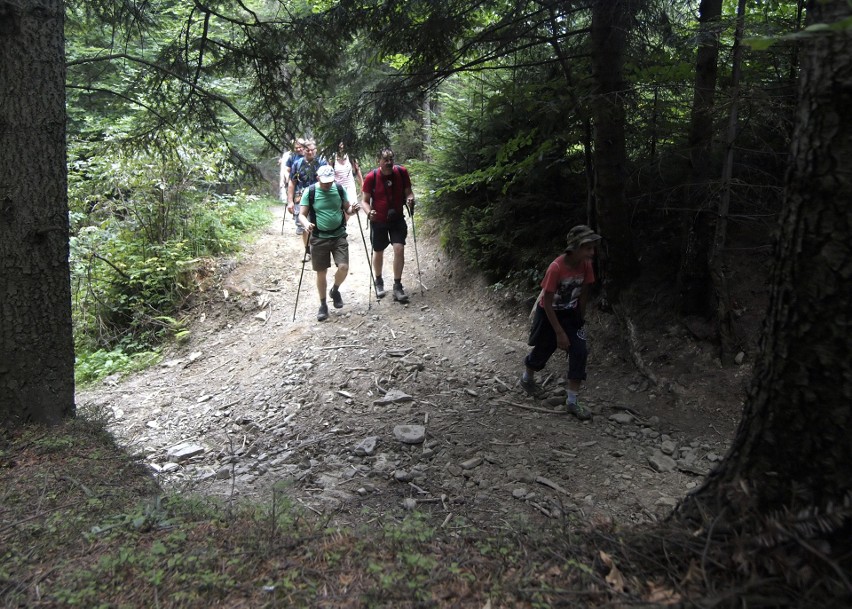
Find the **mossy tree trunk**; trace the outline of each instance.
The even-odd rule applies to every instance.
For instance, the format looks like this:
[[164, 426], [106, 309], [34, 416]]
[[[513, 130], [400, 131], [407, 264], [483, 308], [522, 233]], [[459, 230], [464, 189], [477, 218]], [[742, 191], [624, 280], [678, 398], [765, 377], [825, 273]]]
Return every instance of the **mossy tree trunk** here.
[[65, 125], [64, 3], [59, 0], [20, 0], [16, 2], [0, 2], [0, 420], [6, 428], [30, 421], [54, 423], [74, 413], [74, 370], [69, 267], [69, 227], [67, 193]]

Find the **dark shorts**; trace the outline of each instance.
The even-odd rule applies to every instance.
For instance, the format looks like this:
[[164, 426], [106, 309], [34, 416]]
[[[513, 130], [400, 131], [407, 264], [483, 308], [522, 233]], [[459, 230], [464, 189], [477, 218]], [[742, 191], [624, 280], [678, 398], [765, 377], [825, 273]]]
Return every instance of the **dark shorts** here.
[[[571, 380], [585, 380], [588, 351], [584, 324], [576, 312], [561, 312], [556, 313], [560, 324], [568, 336], [570, 344], [568, 351], [568, 371], [567, 378]], [[524, 360], [524, 365], [535, 371], [543, 370], [549, 359], [557, 349], [556, 335], [543, 309], [537, 305], [531, 329], [528, 344], [534, 347]]]
[[332, 256], [336, 266], [349, 265], [348, 244], [346, 233], [342, 236], [328, 239], [317, 238], [312, 235], [310, 239], [312, 269], [315, 271], [320, 271], [328, 269], [331, 265]]
[[403, 218], [399, 218], [396, 221], [388, 223], [371, 223], [371, 242], [372, 248], [376, 251], [382, 251], [386, 249], [389, 244], [398, 244], [405, 245], [407, 234], [407, 224]]

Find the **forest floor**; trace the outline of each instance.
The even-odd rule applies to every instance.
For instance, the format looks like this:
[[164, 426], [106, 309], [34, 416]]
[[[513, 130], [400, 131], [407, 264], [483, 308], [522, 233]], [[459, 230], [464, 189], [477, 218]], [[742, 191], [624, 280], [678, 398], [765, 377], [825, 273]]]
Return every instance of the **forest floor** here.
[[[129, 452], [142, 458], [164, 487], [226, 498], [270, 499], [274, 491], [341, 526], [402, 518], [413, 510], [444, 528], [522, 520], [534, 524], [574, 517], [590, 522], [629, 524], [660, 521], [725, 454], [739, 420], [753, 354], [746, 347], [739, 367], [722, 368], [713, 343], [698, 339], [655, 294], [630, 310], [637, 333], [629, 342], [617, 317], [591, 306], [587, 322], [590, 344], [588, 379], [580, 398], [595, 416], [586, 422], [553, 410], [563, 399], [566, 359], [557, 353], [539, 377], [548, 393], [534, 400], [517, 385], [527, 347], [529, 297], [492, 289], [471, 269], [462, 269], [439, 250], [436, 237], [418, 223], [416, 249], [410, 230], [403, 281], [411, 300], [405, 305], [372, 297], [365, 245], [356, 219], [349, 221], [350, 273], [341, 289], [345, 305], [320, 324], [315, 276], [308, 262], [302, 278], [301, 245], [289, 216], [282, 229], [282, 208], [277, 206], [273, 223], [237, 260], [217, 261], [199, 281], [205, 290], [189, 309], [190, 339], [170, 351], [160, 365], [123, 379], [113, 378], [78, 393], [78, 408], [108, 415], [110, 428]], [[631, 353], [641, 358], [647, 374], [640, 374]], [[391, 269], [392, 253], [388, 251], [384, 268]]]
[[[589, 377], [580, 399], [594, 414], [588, 422], [554, 411], [564, 398], [565, 357], [557, 354], [540, 377], [546, 392], [536, 399], [518, 387], [526, 346], [531, 296], [493, 288], [441, 252], [437, 237], [417, 221], [417, 248], [410, 234], [404, 280], [411, 299], [407, 305], [372, 298], [364, 240], [356, 220], [350, 221], [350, 274], [341, 289], [345, 305], [320, 324], [314, 272], [300, 264], [303, 249], [289, 217], [282, 228], [283, 208], [276, 207], [271, 225], [236, 260], [211, 260], [195, 279], [203, 291], [186, 305], [188, 338], [167, 351], [161, 364], [133, 375], [108, 379], [77, 392], [78, 417], [59, 426], [0, 433], [0, 607], [247, 607], [532, 609], [541, 607], [692, 606], [841, 606], [809, 584], [785, 586], [808, 572], [796, 571], [786, 580], [747, 565], [757, 547], [728, 530], [684, 527], [665, 518], [726, 453], [739, 421], [765, 298], [764, 286], [755, 285], [769, 260], [764, 248], [748, 248], [749, 258], [731, 257], [729, 271], [743, 342], [741, 365], [723, 369], [701, 320], [678, 320], [666, 282], [644, 273], [621, 318], [592, 305], [586, 318], [590, 340]], [[668, 253], [661, 240], [645, 239], [644, 268], [664, 272]]]

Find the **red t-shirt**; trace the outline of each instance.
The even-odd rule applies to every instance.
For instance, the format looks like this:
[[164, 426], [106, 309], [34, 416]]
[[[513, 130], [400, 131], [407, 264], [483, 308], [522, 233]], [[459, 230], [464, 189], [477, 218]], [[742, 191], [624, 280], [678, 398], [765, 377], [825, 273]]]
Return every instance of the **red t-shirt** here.
[[382, 175], [380, 168], [370, 171], [365, 178], [362, 187], [362, 193], [370, 193], [372, 200], [371, 204], [376, 213], [374, 222], [383, 223], [387, 222], [387, 213], [390, 206], [397, 210], [398, 218], [402, 218], [406, 190], [411, 188], [410, 178], [407, 170], [404, 166], [394, 165], [391, 176]]
[[583, 286], [594, 283], [595, 279], [591, 260], [585, 260], [576, 268], [569, 267], [566, 261], [566, 256], [563, 254], [556, 258], [549, 266], [541, 285], [543, 291], [539, 298], [539, 306], [541, 306], [541, 297], [544, 292], [550, 292], [554, 294], [553, 303], [553, 310], [569, 310], [576, 309]]

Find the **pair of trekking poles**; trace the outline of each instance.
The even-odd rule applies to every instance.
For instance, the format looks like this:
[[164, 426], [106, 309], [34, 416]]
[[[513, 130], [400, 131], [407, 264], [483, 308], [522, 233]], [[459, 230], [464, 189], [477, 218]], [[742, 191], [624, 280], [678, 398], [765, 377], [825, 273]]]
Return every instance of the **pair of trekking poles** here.
[[[360, 219], [360, 214], [356, 213], [358, 221], [360, 234], [361, 234], [369, 269], [371, 282], [369, 287], [368, 298], [368, 310], [371, 310], [372, 300], [372, 292], [375, 288], [375, 279], [373, 272], [372, 259], [368, 250], [362, 223]], [[421, 296], [423, 295], [423, 289], [422, 276], [419, 263], [419, 258], [416, 235], [416, 231], [413, 213], [407, 204], [404, 206], [408, 211], [411, 220], [416, 262]], [[299, 298], [304, 272], [307, 255], [303, 256], [302, 264], [293, 314], [293, 321], [295, 322]], [[282, 235], [285, 227], [282, 223]], [[286, 219], [286, 209], [284, 213]]]

